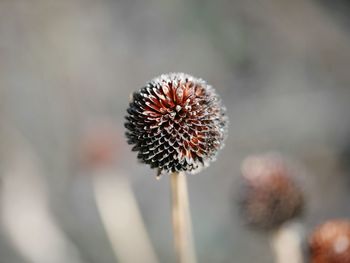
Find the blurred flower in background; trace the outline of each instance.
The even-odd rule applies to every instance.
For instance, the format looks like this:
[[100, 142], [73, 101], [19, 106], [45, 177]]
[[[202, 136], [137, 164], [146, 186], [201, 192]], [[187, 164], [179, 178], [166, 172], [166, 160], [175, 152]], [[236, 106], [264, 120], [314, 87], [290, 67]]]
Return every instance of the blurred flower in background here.
[[269, 230], [280, 227], [283, 223], [301, 216], [305, 205], [304, 196], [301, 187], [298, 185], [296, 171], [292, 172], [280, 155], [276, 154], [266, 154], [264, 155], [247, 157], [243, 162], [242, 167], [242, 175], [244, 183], [241, 192], [241, 197], [239, 201], [240, 210], [245, 220], [247, 225], [260, 230]]
[[316, 228], [315, 228], [314, 232], [310, 234], [309, 243], [310, 262], [315, 263], [335, 263], [350, 262], [350, 222], [347, 220], [338, 219], [336, 220], [331, 220], [327, 221]]

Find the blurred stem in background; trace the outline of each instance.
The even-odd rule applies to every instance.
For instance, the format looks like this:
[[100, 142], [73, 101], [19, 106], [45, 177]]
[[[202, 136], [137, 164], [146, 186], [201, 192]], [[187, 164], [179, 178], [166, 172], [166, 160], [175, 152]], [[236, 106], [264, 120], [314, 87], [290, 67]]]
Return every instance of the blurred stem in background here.
[[126, 175], [118, 173], [113, 167], [109, 168], [105, 167], [96, 169], [93, 173], [93, 185], [97, 206], [105, 229], [112, 245], [114, 251], [119, 262], [126, 263], [144, 262], [157, 263], [158, 260], [152, 246], [143, 222], [134, 194], [128, 181]]
[[302, 243], [304, 236], [303, 234], [304, 232], [302, 224], [294, 222], [285, 225], [278, 229], [273, 232], [270, 241], [271, 246], [274, 253], [275, 261], [277, 263], [304, 263], [302, 251]]
[[65, 262], [78, 263], [82, 262], [79, 252], [58, 225], [50, 211], [48, 203], [48, 194], [45, 183], [41, 174], [41, 165], [40, 160], [29, 143], [16, 130], [11, 128], [7, 134], [11, 147], [6, 148], [12, 150], [7, 152], [6, 160], [2, 177], [1, 204], [1, 219], [4, 226], [4, 231], [14, 247], [23, 258], [31, 262], [40, 263], [60, 263]]
[[114, 126], [112, 121], [107, 119], [102, 121], [101, 119], [85, 130], [82, 135], [81, 153], [82, 160], [87, 173], [92, 179], [93, 194], [101, 221], [118, 262], [125, 263], [144, 262], [155, 263], [159, 262], [155, 253], [146, 229], [135, 195], [129, 182], [129, 175], [121, 172], [116, 163], [121, 152], [121, 147], [119, 143], [118, 129]]

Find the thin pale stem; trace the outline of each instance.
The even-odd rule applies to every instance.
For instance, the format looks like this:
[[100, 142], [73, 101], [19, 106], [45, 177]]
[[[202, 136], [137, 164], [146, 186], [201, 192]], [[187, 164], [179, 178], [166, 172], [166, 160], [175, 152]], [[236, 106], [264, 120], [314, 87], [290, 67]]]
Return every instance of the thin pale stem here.
[[172, 216], [173, 226], [174, 240], [178, 263], [196, 263], [195, 249], [192, 235], [191, 222], [187, 184], [186, 177], [184, 173], [172, 173], [171, 176], [172, 207]]
[[291, 223], [283, 226], [274, 233], [271, 239], [271, 245], [274, 253], [275, 259], [275, 263], [303, 263], [304, 261], [302, 251], [302, 247], [303, 229], [301, 225], [297, 223]]
[[113, 167], [102, 169], [96, 169], [92, 177], [96, 203], [104, 227], [112, 247], [119, 262], [127, 263], [142, 262], [147, 262], [158, 263], [158, 261], [147, 232], [134, 194], [129, 183], [124, 174], [118, 173]]

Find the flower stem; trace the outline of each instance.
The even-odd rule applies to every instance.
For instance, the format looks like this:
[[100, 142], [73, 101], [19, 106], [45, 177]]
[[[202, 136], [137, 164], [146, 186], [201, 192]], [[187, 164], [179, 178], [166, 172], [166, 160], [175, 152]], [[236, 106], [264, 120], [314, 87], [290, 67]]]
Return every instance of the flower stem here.
[[157, 263], [159, 262], [153, 248], [147, 232], [134, 194], [131, 188], [129, 181], [127, 180], [128, 176], [119, 172], [112, 167], [94, 169], [92, 176], [95, 199], [101, 220], [112, 247], [119, 262], [127, 263], [142, 262], [148, 262]]
[[171, 176], [172, 207], [172, 212], [173, 230], [175, 247], [177, 255], [177, 263], [195, 263], [196, 261], [195, 249], [192, 235], [191, 222], [188, 193], [186, 177], [184, 173], [172, 173]]
[[304, 261], [302, 251], [303, 228], [302, 228], [301, 224], [294, 222], [295, 223], [290, 223], [283, 226], [274, 233], [271, 240], [271, 244], [274, 254], [276, 263], [303, 263]]

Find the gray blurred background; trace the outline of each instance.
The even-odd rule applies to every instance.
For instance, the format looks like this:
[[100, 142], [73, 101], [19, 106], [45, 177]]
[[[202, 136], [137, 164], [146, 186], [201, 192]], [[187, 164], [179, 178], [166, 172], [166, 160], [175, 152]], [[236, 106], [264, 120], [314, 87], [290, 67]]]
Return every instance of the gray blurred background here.
[[[349, 1], [303, 0], [263, 0], [231, 1], [227, 0], [151, 1], [74, 0], [66, 1], [40, 0], [0, 0], [0, 263], [61, 263], [66, 262], [103, 263], [122, 262], [103, 222], [96, 197], [99, 174], [106, 170], [127, 184], [136, 201], [151, 243], [160, 262], [175, 262], [172, 239], [170, 209], [169, 178], [155, 179], [155, 172], [138, 162], [125, 141], [123, 124], [130, 93], [140, 88], [150, 79], [162, 73], [185, 72], [205, 79], [216, 88], [228, 110], [230, 123], [228, 139], [216, 162], [200, 174], [188, 177], [194, 234], [199, 262], [253, 262], [272, 263], [272, 255], [267, 236], [246, 229], [238, 214], [235, 201], [239, 183], [241, 161], [248, 155], [272, 151], [279, 151], [296, 163], [309, 203], [303, 222], [308, 231], [327, 218], [349, 217], [350, 135], [350, 7]], [[138, 237], [131, 222], [126, 220], [121, 231], [137, 243]], [[123, 218], [128, 210], [116, 204], [113, 223]], [[114, 181], [116, 190], [111, 197], [121, 201], [118, 181]]]

